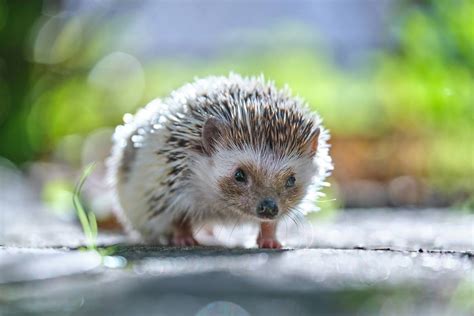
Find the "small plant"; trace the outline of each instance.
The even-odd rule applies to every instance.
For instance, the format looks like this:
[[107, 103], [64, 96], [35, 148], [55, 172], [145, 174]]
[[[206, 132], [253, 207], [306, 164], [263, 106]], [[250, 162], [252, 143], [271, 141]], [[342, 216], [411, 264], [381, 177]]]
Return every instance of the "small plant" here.
[[86, 238], [87, 249], [99, 252], [97, 248], [97, 240], [98, 230], [97, 221], [95, 215], [92, 211], [87, 211], [83, 205], [81, 201], [81, 191], [83, 186], [85, 182], [92, 172], [95, 166], [95, 163], [91, 163], [86, 167], [79, 180], [75, 187], [73, 195], [73, 204], [77, 215], [81, 224], [83, 232]]
[[94, 169], [96, 163], [90, 163], [84, 170], [78, 182], [75, 187], [73, 194], [73, 205], [82, 227], [83, 232], [86, 237], [86, 248], [87, 250], [96, 252], [101, 258], [103, 265], [111, 267], [122, 267], [126, 265], [126, 259], [120, 256], [116, 257], [112, 257], [117, 250], [117, 245], [113, 245], [104, 247], [100, 247], [97, 245], [98, 227], [97, 221], [94, 212], [85, 210], [86, 209], [81, 201], [81, 193], [83, 185]]

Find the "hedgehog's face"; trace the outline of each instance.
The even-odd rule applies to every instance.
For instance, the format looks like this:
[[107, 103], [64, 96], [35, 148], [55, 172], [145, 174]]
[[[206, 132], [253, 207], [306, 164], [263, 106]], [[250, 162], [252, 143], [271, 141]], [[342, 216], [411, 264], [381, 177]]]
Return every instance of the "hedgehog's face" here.
[[205, 159], [200, 161], [204, 163], [196, 168], [196, 176], [200, 178], [199, 183], [203, 184], [202, 193], [211, 195], [210, 201], [220, 202], [215, 206], [222, 210], [237, 213], [242, 217], [249, 217], [263, 221], [275, 220], [295, 210], [302, 200], [313, 177], [317, 170], [313, 160], [317, 147], [318, 132], [313, 133], [312, 137], [303, 145], [302, 152], [290, 155], [278, 154], [268, 146], [255, 148], [251, 146], [238, 146], [225, 136], [226, 126], [211, 117], [204, 126], [202, 143]]
[[213, 157], [213, 164], [211, 173], [216, 176], [215, 183], [219, 198], [229, 211], [237, 212], [243, 216], [255, 218], [263, 221], [274, 220], [286, 215], [292, 211], [296, 211], [298, 204], [302, 201], [312, 177], [316, 171], [311, 159], [302, 157], [296, 158], [278, 159], [270, 153], [255, 152], [251, 150], [227, 150], [223, 149], [216, 152]]

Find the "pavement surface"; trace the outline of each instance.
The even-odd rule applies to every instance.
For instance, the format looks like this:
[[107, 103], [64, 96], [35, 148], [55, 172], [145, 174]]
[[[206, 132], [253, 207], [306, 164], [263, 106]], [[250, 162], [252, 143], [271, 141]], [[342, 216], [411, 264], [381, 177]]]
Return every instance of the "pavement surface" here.
[[251, 228], [233, 230], [226, 228], [215, 231], [217, 243], [226, 243], [234, 248], [215, 246], [188, 248], [163, 247], [127, 244], [123, 235], [101, 235], [98, 242], [111, 253], [104, 255], [78, 249], [85, 241], [76, 226], [50, 224], [29, 234], [28, 230], [18, 230], [22, 225], [11, 230], [6, 227], [0, 249], [0, 315], [311, 315], [318, 314], [403, 315], [472, 315], [474, 298], [473, 275], [474, 251], [473, 216], [438, 210], [411, 211], [406, 210], [344, 211], [331, 220], [311, 222], [312, 227], [281, 227], [279, 234], [288, 247], [281, 250], [260, 250], [241, 246], [252, 246]]
[[[454, 210], [389, 210], [385, 209], [341, 211], [331, 218], [304, 220], [296, 224], [282, 223], [278, 233], [286, 248], [281, 250], [261, 250], [255, 248], [255, 228], [215, 228], [213, 238], [202, 232], [199, 237], [203, 242], [217, 246], [186, 248], [161, 247], [133, 244], [124, 235], [101, 233], [97, 241], [101, 252], [83, 250], [85, 238], [76, 222], [59, 219], [39, 207], [33, 193], [15, 191], [18, 196], [4, 190], [0, 192], [0, 315], [276, 315], [474, 315], [474, 216]], [[8, 181], [8, 188], [15, 188], [15, 181]]]

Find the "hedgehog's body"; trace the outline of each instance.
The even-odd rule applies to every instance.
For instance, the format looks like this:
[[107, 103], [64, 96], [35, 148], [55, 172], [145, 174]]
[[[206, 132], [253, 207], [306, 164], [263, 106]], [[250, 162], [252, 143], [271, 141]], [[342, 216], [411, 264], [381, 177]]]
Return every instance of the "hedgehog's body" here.
[[295, 210], [305, 213], [315, 206], [318, 191], [332, 167], [326, 142], [328, 135], [321, 125], [319, 117], [308, 112], [304, 103], [297, 98], [291, 97], [287, 90], [279, 90], [261, 78], [242, 78], [236, 74], [228, 77], [215, 77], [199, 80], [176, 91], [164, 101], [154, 101], [134, 116], [127, 115], [123, 126], [118, 127], [114, 136], [114, 148], [109, 164], [109, 170], [119, 202], [123, 221], [146, 240], [153, 242], [163, 242], [162, 237], [173, 237], [171, 241], [179, 245], [193, 244], [192, 229], [211, 223], [260, 222], [262, 226], [260, 247], [276, 247], [280, 245], [274, 239], [274, 228], [277, 221]]

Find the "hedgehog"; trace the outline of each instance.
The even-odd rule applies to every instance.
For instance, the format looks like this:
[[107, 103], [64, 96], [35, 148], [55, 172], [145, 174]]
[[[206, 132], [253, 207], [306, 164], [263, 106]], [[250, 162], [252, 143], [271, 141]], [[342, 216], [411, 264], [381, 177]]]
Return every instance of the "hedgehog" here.
[[300, 216], [317, 209], [316, 201], [322, 194], [320, 190], [332, 169], [328, 143], [329, 133], [323, 126], [319, 115], [309, 110], [308, 106], [301, 98], [293, 96], [287, 87], [280, 89], [262, 77], [244, 77], [232, 73], [228, 76], [215, 76], [199, 79], [176, 90], [163, 100], [155, 99], [134, 115], [124, 114], [124, 124], [117, 127], [113, 136], [112, 152], [107, 162], [108, 174], [117, 202], [118, 217], [128, 230], [138, 234], [143, 241], [154, 244], [169, 244], [177, 246], [191, 246], [198, 245], [195, 235], [198, 227], [220, 224], [249, 224], [258, 225], [259, 231], [256, 241], [259, 248], [282, 248], [276, 236], [276, 227], [285, 217]]

